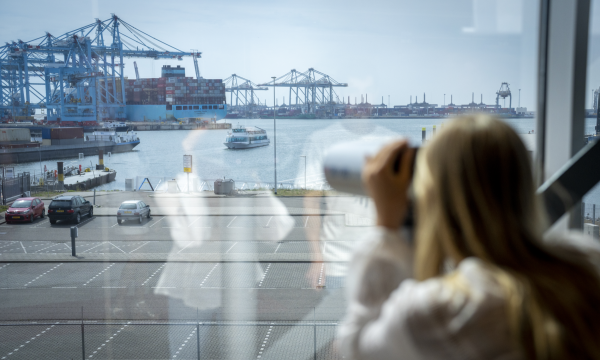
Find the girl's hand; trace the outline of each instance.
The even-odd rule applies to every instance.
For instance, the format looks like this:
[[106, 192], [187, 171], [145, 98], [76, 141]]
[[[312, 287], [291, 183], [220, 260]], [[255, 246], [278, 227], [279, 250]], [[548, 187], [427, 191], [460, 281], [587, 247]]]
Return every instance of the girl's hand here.
[[[407, 140], [402, 140], [386, 146], [377, 154], [373, 157], [367, 157], [364, 169], [362, 175], [362, 179], [369, 194], [374, 201], [377, 214], [377, 225], [385, 227], [392, 230], [396, 230], [400, 228], [405, 217], [408, 205], [408, 190], [412, 177], [412, 165], [415, 149], [409, 148]], [[398, 173], [394, 173], [394, 164], [400, 156], [400, 167]]]

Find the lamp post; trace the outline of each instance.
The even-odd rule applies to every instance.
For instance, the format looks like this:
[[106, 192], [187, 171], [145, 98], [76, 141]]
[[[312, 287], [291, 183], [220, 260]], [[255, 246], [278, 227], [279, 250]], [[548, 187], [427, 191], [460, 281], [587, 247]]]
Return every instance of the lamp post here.
[[304, 185], [305, 185], [304, 189], [307, 190], [306, 181], [306, 157], [305, 155], [301, 155], [303, 156], [299, 156], [304, 158], [304, 163], [305, 167], [304, 172]]
[[274, 99], [273, 106], [274, 134], [274, 182], [275, 180], [274, 188], [274, 192], [276, 196], [277, 194], [277, 180], [276, 159], [276, 122], [275, 95], [275, 84], [276, 76], [272, 77], [273, 81], [273, 97]]

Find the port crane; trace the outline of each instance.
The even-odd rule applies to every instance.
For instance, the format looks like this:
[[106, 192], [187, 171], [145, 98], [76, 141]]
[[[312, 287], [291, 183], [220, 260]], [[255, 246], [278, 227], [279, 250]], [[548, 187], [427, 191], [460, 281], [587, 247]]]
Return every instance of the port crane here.
[[229, 103], [233, 110], [241, 111], [245, 114], [253, 112], [255, 106], [261, 106], [260, 100], [254, 91], [265, 91], [269, 88], [259, 86], [247, 79], [232, 73], [232, 75], [222, 81], [226, 86], [225, 91], [230, 93], [230, 101]]
[[501, 98], [505, 100], [507, 96], [508, 98], [509, 96], [509, 109], [512, 109], [512, 99], [511, 92], [509, 86], [509, 84], [505, 82], [504, 81], [501, 85], [500, 89], [495, 93], [497, 94], [496, 101], [496, 107], [500, 109], [499, 100]]
[[104, 119], [124, 119], [126, 101], [124, 71], [124, 58], [139, 58], [181, 60], [185, 56], [192, 56], [196, 65], [201, 52], [184, 52], [160, 40], [137, 28], [113, 13], [109, 19], [102, 21], [98, 19], [92, 23], [67, 32], [59, 36], [55, 36], [48, 32], [41, 36], [29, 41], [10, 41], [0, 48], [0, 118], [4, 120], [11, 119], [15, 120], [30, 119], [37, 109], [46, 109], [48, 122], [66, 125], [93, 125]]
[[[289, 106], [300, 108], [306, 113], [316, 113], [317, 107], [323, 107], [329, 110], [330, 114], [333, 114], [333, 107], [341, 102], [334, 90], [334, 87], [347, 87], [348, 83], [340, 83], [328, 75], [316, 70], [310, 67], [306, 72], [303, 73], [293, 69], [286, 74], [277, 78], [273, 81], [257, 85], [262, 86], [289, 87]], [[295, 104], [291, 105], [294, 98]]]

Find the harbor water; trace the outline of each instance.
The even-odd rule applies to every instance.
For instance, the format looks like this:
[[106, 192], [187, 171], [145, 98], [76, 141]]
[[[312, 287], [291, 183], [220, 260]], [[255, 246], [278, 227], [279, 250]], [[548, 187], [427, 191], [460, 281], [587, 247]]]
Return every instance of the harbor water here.
[[[125, 179], [139, 177], [160, 177], [175, 178], [183, 176], [183, 154], [193, 155], [193, 174], [203, 179], [231, 178], [237, 183], [248, 182], [251, 187], [253, 182], [273, 183], [274, 175], [274, 143], [273, 120], [261, 119], [242, 119], [230, 121], [235, 125], [256, 126], [266, 130], [272, 145], [242, 150], [230, 150], [223, 144], [228, 130], [152, 131], [137, 132], [142, 143], [131, 152], [114, 154], [104, 160], [106, 166], [117, 171], [116, 181], [96, 188], [100, 190], [125, 189]], [[406, 137], [416, 145], [421, 144], [422, 128], [426, 127], [428, 139], [432, 136], [433, 124], [438, 129], [451, 119], [350, 119], [338, 120], [319, 119], [315, 120], [277, 120], [277, 182], [304, 185], [304, 163], [306, 155], [306, 181], [309, 186], [317, 186], [323, 182], [321, 160], [326, 150], [334, 143], [358, 139], [363, 137], [382, 138]], [[56, 169], [56, 160], [12, 165], [16, 172], [27, 171], [38, 174], [45, 164], [48, 169]], [[535, 129], [535, 119], [529, 118], [505, 119], [519, 134], [526, 134]], [[76, 158], [64, 159], [65, 165], [80, 165], [87, 167], [98, 163], [98, 156], [86, 156], [82, 161]], [[600, 191], [596, 189], [587, 197], [596, 204], [600, 204]], [[594, 131], [595, 119], [586, 119], [586, 134], [590, 134]]]

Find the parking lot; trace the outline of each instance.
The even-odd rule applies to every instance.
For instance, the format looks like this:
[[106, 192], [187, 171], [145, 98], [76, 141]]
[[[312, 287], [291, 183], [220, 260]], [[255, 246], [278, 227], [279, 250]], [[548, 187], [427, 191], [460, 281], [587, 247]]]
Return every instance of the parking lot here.
[[[41, 354], [57, 353], [63, 358], [112, 359], [314, 359], [341, 359], [334, 345], [336, 326], [343, 316], [345, 307], [345, 275], [353, 250], [371, 227], [351, 224], [343, 211], [328, 211], [328, 199], [318, 199], [312, 203], [300, 198], [274, 200], [261, 198], [249, 199], [156, 199], [142, 193], [116, 194], [98, 198], [94, 217], [82, 217], [76, 241], [77, 258], [71, 257], [70, 222], [50, 224], [47, 217], [30, 223], [0, 225], [0, 339], [0, 360], [40, 358]], [[114, 212], [121, 200], [139, 198], [152, 206], [153, 215], [141, 223], [134, 221], [118, 224]]]

